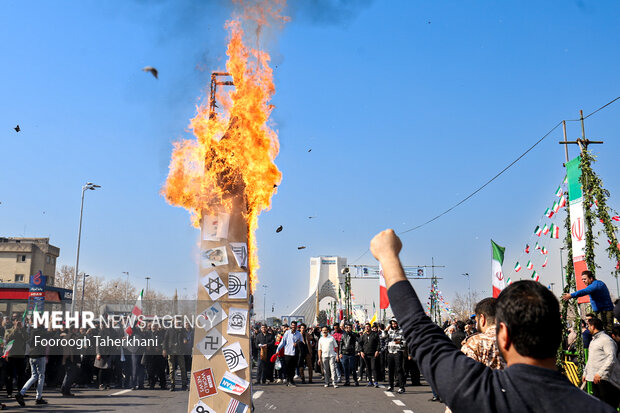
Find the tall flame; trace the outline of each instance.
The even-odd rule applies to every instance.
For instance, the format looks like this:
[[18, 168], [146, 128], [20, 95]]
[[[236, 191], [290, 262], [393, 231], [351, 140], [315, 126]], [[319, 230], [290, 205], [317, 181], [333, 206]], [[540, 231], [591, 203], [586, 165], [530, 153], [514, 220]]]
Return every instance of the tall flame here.
[[[269, 125], [269, 118], [273, 107], [269, 102], [275, 91], [269, 53], [246, 46], [244, 42], [244, 34], [240, 18], [227, 21], [226, 27], [230, 34], [228, 46], [226, 67], [233, 80], [234, 88], [218, 96], [218, 100], [223, 106], [223, 110], [215, 116], [211, 116], [209, 106], [204, 104], [197, 107], [197, 115], [189, 122], [195, 138], [174, 143], [169, 173], [162, 192], [169, 204], [184, 207], [190, 211], [193, 225], [199, 227], [203, 213], [210, 215], [232, 208], [232, 198], [236, 195], [243, 195], [247, 206], [245, 217], [248, 223], [249, 264], [251, 289], [256, 285], [256, 272], [259, 267], [257, 255], [255, 232], [258, 226], [258, 215], [264, 210], [270, 208], [271, 199], [283, 177], [274, 162], [280, 148], [276, 132]], [[257, 37], [269, 17], [287, 21], [279, 15], [283, 5], [283, 0], [272, 2], [261, 0], [248, 3], [240, 2], [244, 9], [244, 18], [255, 21]]]

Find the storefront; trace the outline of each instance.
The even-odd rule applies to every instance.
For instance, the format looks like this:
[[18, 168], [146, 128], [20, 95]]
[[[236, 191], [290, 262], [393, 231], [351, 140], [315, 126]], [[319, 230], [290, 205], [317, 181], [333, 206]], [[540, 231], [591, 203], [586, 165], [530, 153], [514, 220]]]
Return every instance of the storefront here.
[[[23, 314], [27, 307], [29, 299], [31, 296], [30, 285], [25, 283], [0, 283], [0, 313], [4, 316], [9, 316], [13, 313]], [[69, 311], [72, 298], [72, 290], [50, 286], [44, 286], [44, 302], [45, 310], [54, 311]]]

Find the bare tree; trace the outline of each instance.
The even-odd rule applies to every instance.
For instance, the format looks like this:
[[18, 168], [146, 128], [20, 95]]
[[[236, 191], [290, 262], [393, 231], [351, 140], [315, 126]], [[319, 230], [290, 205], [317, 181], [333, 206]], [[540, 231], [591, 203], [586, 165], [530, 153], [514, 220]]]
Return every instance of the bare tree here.
[[456, 293], [455, 298], [452, 303], [452, 309], [456, 315], [458, 320], [464, 320], [468, 319], [471, 314], [473, 314], [475, 305], [480, 299], [480, 295], [478, 291], [471, 291], [471, 297], [469, 297], [467, 293], [462, 294], [460, 293]]

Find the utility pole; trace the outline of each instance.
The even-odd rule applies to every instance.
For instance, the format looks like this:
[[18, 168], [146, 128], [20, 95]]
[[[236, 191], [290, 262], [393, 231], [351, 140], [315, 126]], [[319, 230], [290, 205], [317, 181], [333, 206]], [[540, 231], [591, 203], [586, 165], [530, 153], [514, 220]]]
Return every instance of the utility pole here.
[[436, 297], [438, 293], [438, 279], [435, 275], [435, 268], [445, 268], [445, 266], [436, 266], [434, 263], [434, 257], [432, 257], [432, 264], [430, 267], [432, 271], [431, 284], [431, 291], [435, 291], [431, 295], [431, 310], [430, 308], [431, 317], [436, 324], [441, 324], [441, 310], [438, 306], [437, 298]]
[[585, 137], [585, 127], [584, 123], [583, 110], [580, 110], [580, 118], [582, 133], [582, 137], [573, 141], [567, 141], [566, 129], [565, 125], [565, 121], [563, 121], [564, 131], [564, 141], [560, 141], [559, 144], [565, 145], [566, 150], [565, 148], [566, 162], [569, 161], [568, 157], [568, 153], [567, 144], [577, 144], [582, 152], [587, 149], [589, 144], [603, 144], [603, 141], [591, 141]]

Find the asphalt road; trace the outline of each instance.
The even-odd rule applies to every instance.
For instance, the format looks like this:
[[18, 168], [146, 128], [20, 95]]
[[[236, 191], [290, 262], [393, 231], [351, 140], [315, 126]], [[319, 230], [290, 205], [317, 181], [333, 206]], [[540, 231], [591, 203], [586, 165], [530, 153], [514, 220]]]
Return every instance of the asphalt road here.
[[261, 413], [294, 412], [323, 413], [332, 411], [342, 413], [350, 412], [403, 413], [442, 413], [446, 410], [444, 404], [428, 401], [432, 396], [431, 388], [427, 385], [406, 388], [406, 392], [402, 394], [387, 391], [387, 385], [381, 388], [367, 387], [363, 385], [356, 387], [323, 388], [323, 384], [317, 381], [312, 384], [300, 385], [296, 387], [287, 387], [281, 384], [261, 385], [253, 386], [253, 394], [255, 413]]
[[95, 389], [71, 389], [76, 397], [62, 397], [59, 391], [50, 391], [43, 391], [43, 398], [48, 401], [49, 405], [34, 405], [34, 392], [28, 391], [29, 396], [25, 399], [26, 407], [20, 407], [14, 399], [8, 400], [4, 397], [1, 401], [7, 405], [8, 411], [33, 412], [129, 412], [135, 413], [176, 412], [187, 412], [187, 399], [189, 393], [180, 391], [172, 392], [165, 390], [131, 390], [113, 389], [102, 391]]
[[[409, 386], [404, 394], [388, 392], [385, 385], [378, 388], [364, 386], [354, 387], [324, 388], [319, 376], [315, 375], [313, 384], [300, 384], [296, 387], [287, 387], [281, 384], [261, 385], [253, 385], [254, 412], [285, 413], [291, 412], [300, 413], [323, 413], [334, 411], [339, 413], [354, 412], [401, 413], [443, 413], [445, 408], [443, 404], [429, 401], [432, 395], [429, 385], [425, 385], [413, 387]], [[187, 411], [188, 392], [181, 392], [178, 385], [176, 393], [163, 390], [132, 390], [114, 389], [106, 390], [73, 388], [76, 397], [62, 397], [59, 391], [45, 388], [43, 396], [49, 403], [48, 405], [34, 405], [34, 390], [29, 391], [26, 400], [26, 407], [20, 407], [14, 399], [7, 400], [5, 396], [0, 401], [6, 404], [9, 411], [32, 412], [122, 412], [141, 413], [176, 412], [183, 413]]]

